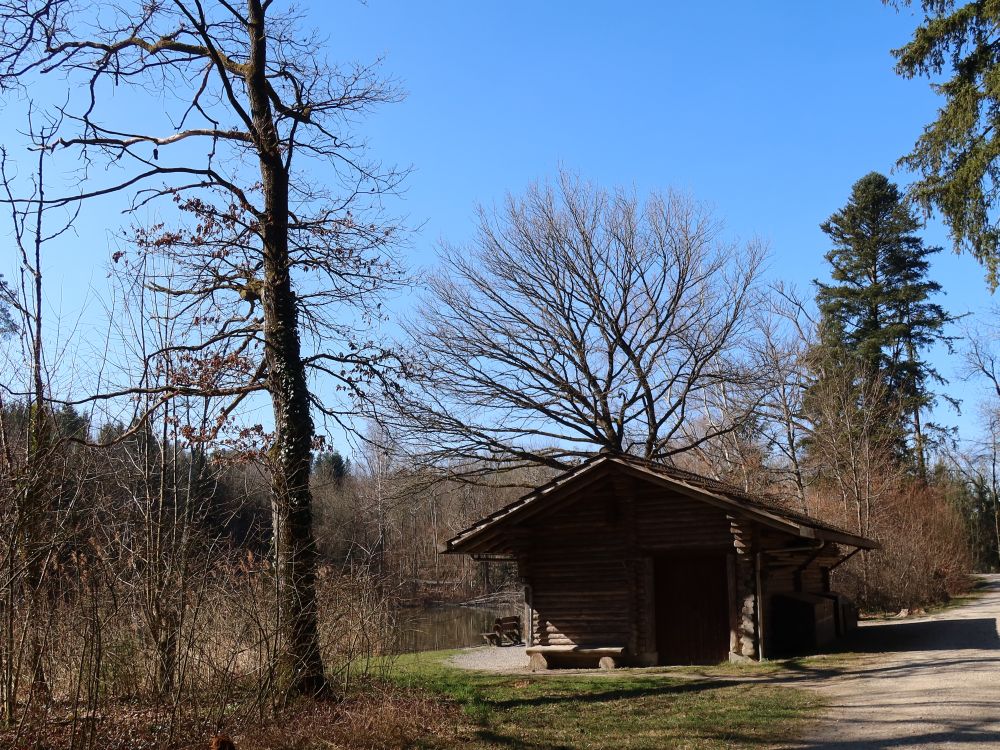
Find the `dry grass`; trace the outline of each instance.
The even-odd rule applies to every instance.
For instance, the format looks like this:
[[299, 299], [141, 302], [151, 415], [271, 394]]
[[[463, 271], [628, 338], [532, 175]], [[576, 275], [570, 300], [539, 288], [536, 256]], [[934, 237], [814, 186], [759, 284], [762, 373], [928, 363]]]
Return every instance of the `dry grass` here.
[[[430, 750], [499, 750], [509, 747], [646, 750], [669, 748], [708, 750], [780, 747], [798, 735], [818, 707], [816, 697], [805, 691], [746, 680], [688, 675], [651, 674], [634, 670], [561, 676], [491, 675], [448, 668], [442, 662], [447, 653], [403, 657], [393, 663], [392, 681], [365, 680], [355, 682], [351, 695], [339, 701], [302, 700], [262, 720], [248, 715], [230, 716], [224, 728], [240, 750], [402, 750], [409, 747]], [[34, 715], [19, 733], [0, 730], [0, 747], [37, 750], [78, 747], [108, 750], [202, 750], [220, 727], [196, 711], [172, 719], [168, 709], [143, 708], [124, 702], [108, 703], [95, 715], [73, 723], [68, 707]]]
[[[455, 735], [462, 714], [456, 705], [431, 696], [370, 684], [349, 699], [321, 701], [304, 700], [270, 717], [262, 725], [252, 718], [230, 721], [226, 733], [233, 739], [238, 750], [328, 750], [339, 748], [354, 750], [392, 750], [419, 746], [427, 742], [448, 744]], [[203, 750], [219, 729], [209, 719], [183, 718], [172, 722], [169, 710], [118, 704], [108, 704], [97, 714], [74, 722], [70, 710], [56, 706], [34, 716], [20, 728], [0, 729], [0, 746], [14, 750], [52, 750], [76, 747], [104, 750], [158, 750], [169, 747], [179, 750]]]
[[280, 720], [259, 729], [252, 728], [245, 732], [235, 731], [233, 738], [239, 750], [333, 750], [340, 747], [346, 750], [391, 750], [406, 748], [433, 746], [445, 747], [454, 746], [461, 715], [460, 709], [454, 704], [420, 692], [406, 691], [384, 686], [371, 686], [362, 694], [341, 702], [305, 702]]
[[[46, 611], [42, 662], [50, 694], [47, 700], [30, 693], [26, 662], [20, 663], [15, 720], [10, 727], [0, 723], [0, 748], [138, 748], [202, 748], [217, 731], [244, 738], [239, 748], [270, 736], [268, 747], [285, 747], [276, 741], [290, 726], [301, 728], [302, 737], [331, 734], [327, 727], [358, 727], [366, 721], [374, 722], [358, 735], [374, 739], [357, 747], [403, 747], [398, 739], [433, 726], [434, 701], [371, 689], [390, 662], [383, 657], [395, 647], [396, 637], [391, 598], [373, 581], [324, 571], [319, 582], [321, 648], [334, 695], [349, 697], [337, 703], [306, 702], [289, 711], [272, 689], [276, 644], [273, 616], [273, 583], [264, 569], [245, 566], [218, 566], [184, 597], [183, 617], [177, 629], [175, 680], [168, 692], [157, 691], [157, 651], [146, 627], [136, 587], [93, 587], [72, 591], [50, 602]], [[21, 643], [25, 623], [15, 623], [14, 643]], [[412, 723], [389, 721], [390, 713], [414, 717]]]

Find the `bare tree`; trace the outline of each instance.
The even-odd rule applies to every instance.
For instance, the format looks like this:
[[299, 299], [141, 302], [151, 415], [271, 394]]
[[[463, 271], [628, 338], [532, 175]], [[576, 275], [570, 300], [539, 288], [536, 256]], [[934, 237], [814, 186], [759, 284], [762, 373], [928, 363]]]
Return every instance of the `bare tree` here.
[[[720, 388], [713, 403], [717, 416], [689, 425], [685, 433], [697, 439], [703, 430], [716, 433], [714, 438], [697, 442], [697, 446], [675, 457], [677, 467], [742, 487], [746, 492], [765, 493], [770, 490], [774, 478], [768, 450], [770, 446], [765, 431], [769, 426], [743, 397], [751, 395], [754, 401], [760, 401], [757, 393], [746, 394], [735, 388]], [[730, 419], [736, 419], [739, 424], [731, 429], [719, 430], [724, 425], [730, 426]]]
[[[1000, 339], [1000, 311], [993, 309], [991, 314], [965, 330], [963, 338], [965, 344], [963, 353], [964, 365], [961, 375], [966, 380], [978, 379], [985, 381], [991, 393], [981, 407], [985, 434], [980, 442], [970, 446], [968, 453], [953, 452], [951, 456], [953, 465], [985, 506], [970, 522], [971, 527], [992, 525], [993, 538], [992, 543], [996, 559], [988, 561], [990, 565], [1000, 565], [1000, 354], [997, 350], [997, 344]], [[983, 515], [992, 516], [985, 523]]]
[[968, 530], [970, 546], [977, 571], [994, 571], [1000, 569], [1000, 415], [995, 404], [991, 403], [982, 408], [985, 432], [979, 440], [966, 442], [962, 449], [949, 450], [945, 455], [948, 464], [965, 489], [957, 505], [961, 508]]
[[963, 354], [964, 367], [961, 373], [964, 379], [979, 378], [984, 379], [992, 391], [993, 398], [1000, 403], [1000, 354], [997, 350], [997, 343], [1000, 339], [1000, 311], [994, 309], [990, 315], [979, 321], [977, 325], [965, 328], [963, 339], [965, 343]]
[[[898, 432], [899, 406], [887, 398], [886, 385], [849, 357], [841, 357], [824, 350], [812, 354], [813, 384], [806, 396], [805, 405], [811, 424], [807, 453], [818, 489], [831, 488], [839, 501], [841, 513], [820, 512], [821, 517], [828, 517], [852, 528], [861, 536], [877, 539], [879, 514], [885, 511], [899, 489], [904, 471], [898, 453]], [[869, 593], [870, 556], [867, 550], [862, 553], [862, 592], [866, 601]]]
[[[55, 145], [82, 166], [82, 192], [43, 200], [49, 206], [123, 193], [134, 210], [166, 196], [191, 220], [176, 229], [146, 226], [136, 230], [138, 253], [164, 253], [176, 266], [155, 290], [176, 300], [175, 308], [188, 319], [190, 340], [176, 349], [187, 358], [175, 381], [152, 387], [151, 410], [175, 396], [208, 396], [230, 399], [220, 414], [219, 429], [252, 393], [265, 393], [272, 404], [274, 425], [269, 447], [273, 477], [273, 531], [282, 639], [282, 689], [317, 694], [325, 685], [317, 634], [314, 545], [311, 532], [310, 457], [315, 435], [312, 410], [341, 421], [354, 411], [351, 402], [382, 377], [388, 354], [364, 335], [364, 324], [378, 314], [380, 292], [401, 278], [387, 251], [397, 231], [383, 220], [377, 197], [396, 187], [400, 175], [366, 159], [363, 144], [353, 136], [353, 121], [377, 104], [398, 99], [398, 93], [368, 65], [341, 69], [325, 62], [320, 39], [301, 30], [297, 16], [276, 14], [272, 0], [218, 1], [162, 0], [95, 4], [68, 0], [0, 3], [0, 89], [30, 86], [37, 76], [56, 75], [67, 78], [71, 90], [62, 113], [79, 131]], [[148, 101], [147, 120], [108, 106], [111, 86], [131, 96], [136, 110]], [[308, 385], [310, 371], [330, 378], [332, 399], [321, 399]], [[137, 389], [129, 387], [102, 396], [125, 396]]]
[[[11, 486], [0, 502], [9, 505], [12, 534], [8, 539], [7, 595], [3, 609], [10, 608], [8, 621], [12, 623], [17, 601], [16, 593], [20, 593], [28, 654], [32, 696], [48, 700], [49, 688], [43, 665], [44, 620], [43, 613], [47, 574], [58, 546], [58, 505], [63, 465], [60, 434], [50, 403], [44, 331], [43, 250], [47, 244], [69, 230], [76, 215], [63, 213], [53, 222], [45, 197], [49, 147], [56, 137], [61, 121], [49, 118], [38, 124], [29, 112], [28, 124], [34, 164], [27, 187], [29, 198], [16, 201], [18, 186], [6, 147], [0, 146], [0, 188], [9, 208], [14, 245], [17, 250], [19, 279], [16, 286], [0, 285], [0, 304], [14, 310], [13, 329], [19, 332], [18, 350], [27, 382], [20, 387], [9, 381], [0, 385], [7, 393], [24, 397], [24, 417], [19, 427], [23, 432], [17, 449], [4, 439], [4, 473]], [[5, 684], [5, 714], [10, 720], [16, 695], [12, 642], [9, 638], [4, 648]], [[2, 429], [9, 440], [11, 430]]]
[[132, 421], [141, 428], [110, 431], [130, 434], [121, 442], [106, 434], [104, 443], [117, 443], [104, 451], [105, 460], [113, 466], [115, 537], [128, 564], [116, 571], [123, 589], [133, 591], [135, 628], [152, 653], [152, 683], [157, 699], [178, 701], [181, 695], [183, 639], [193, 607], [195, 570], [217, 561], [214, 540], [206, 531], [204, 520], [219, 468], [211, 464], [206, 441], [185, 439], [211, 431], [219, 406], [211, 398], [179, 397], [163, 403], [157, 391], [160, 384], [177, 382], [175, 373], [184, 357], [176, 345], [175, 330], [183, 337], [188, 322], [171, 313], [175, 298], [153, 292], [150, 280], [162, 275], [154, 272], [155, 258], [146, 257], [129, 266], [128, 273], [116, 274], [118, 310], [115, 331], [122, 340], [123, 358], [137, 369], [131, 380], [145, 392], [134, 398]]
[[808, 396], [808, 407], [813, 424], [809, 442], [811, 459], [816, 465], [820, 480], [835, 486], [842, 501], [845, 520], [850, 521], [859, 535], [870, 535], [879, 498], [896, 487], [902, 471], [895, 450], [897, 442], [890, 418], [899, 415], [896, 407], [883, 400], [885, 388], [860, 368], [840, 361], [829, 361], [817, 366], [825, 369]]
[[694, 438], [685, 432], [688, 425], [714, 410], [707, 393], [720, 384], [751, 384], [755, 377], [744, 351], [753, 323], [748, 311], [756, 297], [758, 277], [764, 253], [759, 243], [740, 244], [723, 239], [720, 224], [705, 207], [678, 193], [654, 194], [643, 202], [625, 191], [605, 192], [562, 173], [556, 187], [533, 187], [521, 198], [509, 197], [501, 212], [481, 210], [477, 236], [469, 247], [444, 247], [441, 272], [430, 281], [430, 292], [409, 332], [413, 342], [414, 380], [394, 406], [400, 438], [456, 473], [483, 473], [533, 464], [563, 469], [578, 458], [602, 450], [665, 460], [740, 424], [731, 418]]
[[759, 312], [759, 324], [762, 332], [758, 354], [761, 369], [767, 379], [767, 387], [760, 408], [761, 419], [767, 426], [761, 431], [768, 443], [775, 472], [782, 481], [791, 484], [794, 497], [804, 512], [810, 512], [807, 491], [808, 478], [805, 463], [805, 444], [809, 437], [812, 426], [805, 413], [804, 402], [812, 377], [809, 364], [809, 352], [816, 335], [815, 322], [805, 303], [792, 288], [779, 284], [772, 288], [768, 306]]

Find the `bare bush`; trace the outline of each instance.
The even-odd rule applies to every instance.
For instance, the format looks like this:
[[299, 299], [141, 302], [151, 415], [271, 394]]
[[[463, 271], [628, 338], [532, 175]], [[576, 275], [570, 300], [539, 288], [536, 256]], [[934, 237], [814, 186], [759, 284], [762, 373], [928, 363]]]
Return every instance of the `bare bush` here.
[[911, 609], [947, 601], [951, 597], [968, 589], [971, 564], [966, 524], [953, 499], [943, 487], [909, 482], [883, 497], [871, 524], [870, 535], [881, 543], [881, 548], [870, 553], [866, 564], [853, 559], [836, 571], [836, 587], [854, 596], [862, 607], [871, 611], [895, 611], [905, 608]]

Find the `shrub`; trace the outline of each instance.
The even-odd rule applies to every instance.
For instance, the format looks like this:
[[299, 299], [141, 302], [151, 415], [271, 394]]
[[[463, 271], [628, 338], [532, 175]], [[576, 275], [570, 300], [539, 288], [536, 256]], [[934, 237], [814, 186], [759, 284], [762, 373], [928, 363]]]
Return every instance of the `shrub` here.
[[[834, 572], [834, 587], [854, 597], [862, 608], [869, 611], [896, 611], [903, 608], [912, 609], [946, 601], [952, 596], [967, 590], [972, 564], [965, 521], [943, 487], [907, 482], [883, 496], [872, 514], [870, 534], [882, 547], [857, 555]], [[818, 503], [818, 514], [851, 528], [838, 504], [827, 501]]]

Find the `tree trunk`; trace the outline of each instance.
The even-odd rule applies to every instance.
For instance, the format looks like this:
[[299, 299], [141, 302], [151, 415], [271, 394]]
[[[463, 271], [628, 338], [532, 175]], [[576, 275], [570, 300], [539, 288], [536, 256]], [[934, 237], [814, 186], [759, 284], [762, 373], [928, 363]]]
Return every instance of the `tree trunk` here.
[[921, 482], [926, 484], [927, 480], [925, 450], [921, 424], [919, 407], [914, 409], [912, 420], [914, 428], [914, 445], [917, 474]]
[[46, 553], [46, 546], [51, 544], [43, 530], [47, 518], [51, 493], [47, 484], [49, 464], [53, 459], [51, 447], [55, 438], [46, 402], [42, 352], [43, 342], [42, 310], [43, 290], [41, 259], [41, 245], [43, 238], [45, 155], [40, 151], [37, 164], [38, 204], [35, 210], [34, 253], [32, 273], [33, 293], [32, 369], [33, 393], [29, 424], [30, 433], [28, 466], [29, 470], [28, 490], [23, 511], [28, 518], [26, 548], [26, 597], [29, 608], [26, 626], [31, 629], [30, 642], [31, 694], [47, 702], [50, 694], [43, 663], [43, 629], [41, 603], [44, 597]]
[[992, 437], [991, 476], [991, 483], [990, 492], [993, 506], [994, 526], [996, 545], [995, 549], [997, 570], [1000, 570], [1000, 496], [997, 471], [998, 465], [997, 436], [995, 432]]
[[[914, 431], [914, 448], [916, 463], [917, 474], [920, 481], [925, 484], [927, 483], [926, 462], [924, 441], [920, 416], [919, 398], [913, 409], [912, 420]], [[907, 342], [908, 355], [912, 361], [916, 361], [916, 351], [912, 340]], [[915, 394], [913, 398], [918, 398]]]
[[316, 588], [317, 555], [313, 538], [310, 480], [313, 428], [305, 370], [301, 355], [298, 325], [298, 303], [291, 285], [288, 240], [288, 173], [282, 155], [267, 91], [265, 13], [258, 0], [248, 2], [251, 52], [247, 76], [247, 87], [259, 153], [265, 207], [262, 219], [264, 338], [269, 390], [274, 414], [274, 438], [271, 450], [273, 543], [278, 597], [278, 622], [280, 643], [277, 686], [283, 694], [320, 694], [326, 686], [319, 645]]
[[283, 171], [264, 169], [266, 201], [269, 217], [264, 232], [264, 315], [266, 356], [275, 430], [271, 454], [274, 551], [279, 596], [278, 615], [283, 642], [282, 671], [285, 688], [294, 692], [317, 693], [323, 688], [324, 678], [318, 643], [315, 585], [316, 571], [316, 551], [312, 535], [312, 519], [310, 477], [313, 430], [305, 372], [300, 353], [296, 300], [290, 283], [285, 222], [275, 220], [279, 216], [287, 216], [287, 180]]

